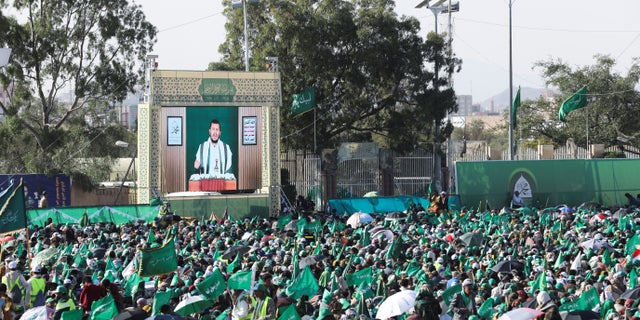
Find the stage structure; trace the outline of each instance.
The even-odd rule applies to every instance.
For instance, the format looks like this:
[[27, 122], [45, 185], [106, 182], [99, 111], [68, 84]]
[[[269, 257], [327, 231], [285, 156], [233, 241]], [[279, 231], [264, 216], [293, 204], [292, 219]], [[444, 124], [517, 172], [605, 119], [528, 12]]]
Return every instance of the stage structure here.
[[[191, 200], [202, 191], [215, 191], [225, 195], [219, 199], [234, 199], [242, 202], [243, 198], [252, 198], [254, 208], [256, 197], [264, 199], [270, 214], [278, 213], [279, 206], [279, 109], [282, 105], [280, 73], [276, 72], [243, 72], [150, 70], [150, 83], [148, 103], [138, 106], [138, 150], [139, 172], [137, 198], [139, 203], [148, 203], [157, 190], [163, 194], [181, 193]], [[213, 202], [217, 196], [211, 196]], [[206, 214], [198, 211], [197, 215]]]

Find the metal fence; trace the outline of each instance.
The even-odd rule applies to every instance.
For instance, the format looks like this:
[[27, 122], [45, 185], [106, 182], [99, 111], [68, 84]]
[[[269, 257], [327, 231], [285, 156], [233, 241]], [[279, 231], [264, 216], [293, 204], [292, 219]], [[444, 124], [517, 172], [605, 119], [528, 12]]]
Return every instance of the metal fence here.
[[[389, 150], [380, 150], [378, 155], [369, 157], [351, 158], [337, 162], [336, 179], [338, 198], [361, 197], [369, 191], [393, 190], [393, 195], [425, 195], [433, 176], [434, 168], [433, 154], [423, 151], [407, 155], [398, 155]], [[310, 198], [318, 204], [324, 199], [321, 189], [322, 177], [321, 168], [322, 162], [319, 157], [308, 152], [294, 151], [289, 151], [281, 154], [281, 168], [288, 171], [291, 184], [296, 186], [297, 194]], [[391, 176], [388, 180], [383, 179], [384, 174]], [[390, 186], [384, 186], [386, 182]]]
[[[569, 148], [563, 145], [562, 147], [554, 148], [552, 159], [586, 159], [591, 158], [589, 150], [580, 147], [574, 148]], [[459, 154], [453, 154], [453, 161], [477, 161], [490, 160], [490, 156], [485, 144], [481, 147], [471, 150], [467, 150], [463, 157]], [[514, 160], [540, 160], [542, 157], [538, 149], [530, 148], [519, 148], [514, 155]], [[625, 147], [625, 151], [620, 151], [615, 145], [604, 149], [604, 153], [623, 153], [625, 158], [640, 158], [640, 149], [632, 147]], [[501, 159], [505, 160], [509, 158], [508, 150], [501, 150]]]

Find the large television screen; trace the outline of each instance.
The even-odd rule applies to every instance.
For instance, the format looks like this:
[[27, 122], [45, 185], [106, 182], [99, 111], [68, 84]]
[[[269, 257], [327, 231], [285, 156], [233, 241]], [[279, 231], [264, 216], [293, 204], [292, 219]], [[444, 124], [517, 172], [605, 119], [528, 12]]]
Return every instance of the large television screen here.
[[[190, 106], [182, 108], [181, 116], [167, 116], [168, 136], [166, 145], [171, 146], [173, 141], [179, 143], [184, 140], [184, 168], [188, 191], [194, 191], [199, 189], [203, 191], [248, 191], [261, 188], [261, 150], [262, 146], [260, 133], [258, 129], [261, 124], [260, 107], [212, 107]], [[171, 124], [174, 120], [177, 126], [182, 126], [181, 130], [177, 129], [173, 132], [180, 131], [185, 135], [184, 139], [171, 139]]]

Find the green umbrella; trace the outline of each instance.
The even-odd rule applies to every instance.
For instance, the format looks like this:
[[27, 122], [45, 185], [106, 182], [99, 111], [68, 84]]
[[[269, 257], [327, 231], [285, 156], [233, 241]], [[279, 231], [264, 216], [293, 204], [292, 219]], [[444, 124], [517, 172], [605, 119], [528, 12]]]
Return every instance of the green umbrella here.
[[185, 316], [196, 313], [199, 313], [203, 311], [207, 308], [213, 305], [213, 301], [208, 300], [202, 296], [198, 295], [188, 296], [177, 304], [175, 308], [175, 313], [180, 315]]

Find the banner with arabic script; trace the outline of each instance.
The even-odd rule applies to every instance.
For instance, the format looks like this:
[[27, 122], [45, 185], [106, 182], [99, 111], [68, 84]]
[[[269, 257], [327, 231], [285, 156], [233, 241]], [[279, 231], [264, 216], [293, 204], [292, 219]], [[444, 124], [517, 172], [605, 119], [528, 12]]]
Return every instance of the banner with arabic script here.
[[139, 277], [146, 277], [164, 274], [177, 270], [177, 257], [175, 249], [174, 239], [173, 238], [160, 247], [140, 250], [140, 266]]
[[0, 194], [0, 233], [10, 232], [16, 230], [26, 228], [27, 222], [26, 216], [25, 201], [23, 185], [23, 181], [21, 179], [16, 186], [12, 185], [1, 193]]
[[315, 91], [314, 87], [309, 87], [300, 93], [294, 94], [291, 108], [291, 112], [293, 116], [307, 112], [311, 110], [315, 107]]

